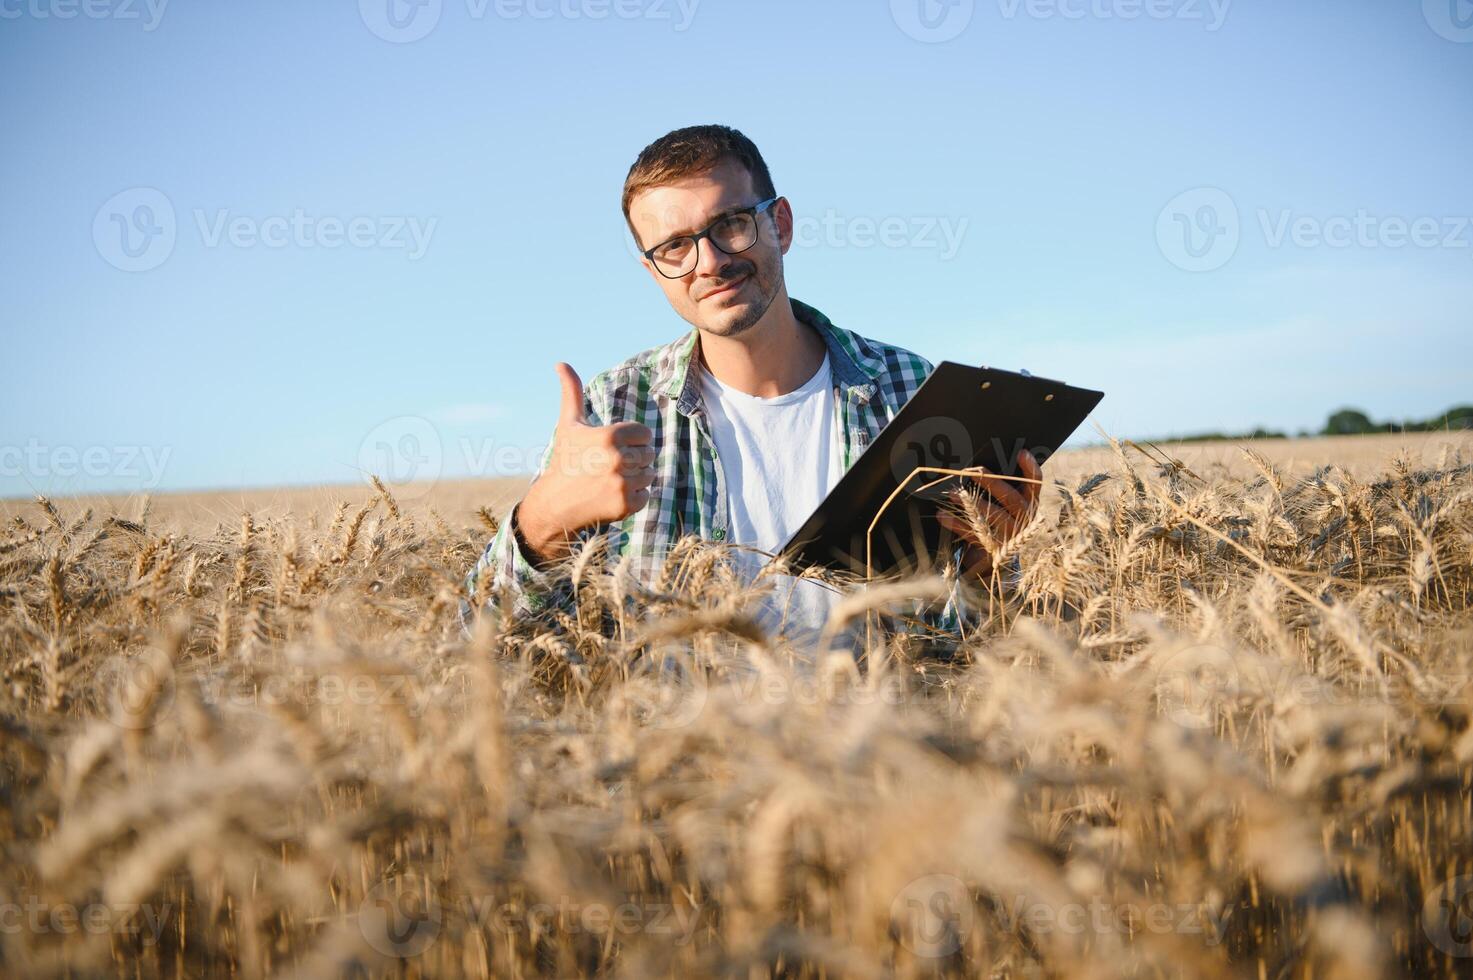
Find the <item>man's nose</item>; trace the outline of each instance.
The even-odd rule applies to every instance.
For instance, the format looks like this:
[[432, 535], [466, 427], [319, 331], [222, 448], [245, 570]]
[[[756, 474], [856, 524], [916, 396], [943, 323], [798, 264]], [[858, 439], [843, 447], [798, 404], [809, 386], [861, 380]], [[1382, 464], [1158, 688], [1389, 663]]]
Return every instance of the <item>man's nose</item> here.
[[700, 241], [698, 247], [698, 261], [694, 271], [698, 276], [717, 277], [730, 264], [732, 257], [718, 248], [708, 236]]

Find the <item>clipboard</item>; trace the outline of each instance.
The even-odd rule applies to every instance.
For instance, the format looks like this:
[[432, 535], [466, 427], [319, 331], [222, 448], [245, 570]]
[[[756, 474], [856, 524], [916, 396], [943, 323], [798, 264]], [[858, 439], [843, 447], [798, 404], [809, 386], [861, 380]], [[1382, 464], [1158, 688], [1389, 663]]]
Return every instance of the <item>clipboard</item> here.
[[[778, 553], [796, 571], [815, 566], [872, 577], [911, 573], [940, 565], [939, 557], [948, 556], [956, 536], [940, 524], [936, 515], [954, 489], [973, 482], [965, 478], [913, 472], [919, 467], [958, 469], [981, 465], [997, 475], [1019, 475], [1017, 453], [1027, 448], [1042, 465], [1069, 438], [1103, 397], [1103, 393], [1032, 375], [942, 361], [847, 471], [817, 508]], [[869, 524], [883, 507], [885, 512], [868, 536]], [[886, 501], [902, 483], [905, 487], [886, 505]]]

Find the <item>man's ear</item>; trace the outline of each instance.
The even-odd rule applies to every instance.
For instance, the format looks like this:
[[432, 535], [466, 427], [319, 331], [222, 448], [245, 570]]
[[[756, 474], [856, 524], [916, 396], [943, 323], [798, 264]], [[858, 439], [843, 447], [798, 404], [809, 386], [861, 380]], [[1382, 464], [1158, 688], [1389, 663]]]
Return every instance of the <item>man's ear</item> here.
[[645, 267], [651, 277], [657, 281], [657, 282], [665, 278], [655, 267], [653, 263], [648, 258], [641, 254], [639, 257], [640, 264]]
[[786, 255], [791, 247], [794, 236], [794, 220], [791, 207], [786, 197], [780, 197], [771, 209], [778, 236], [778, 240], [782, 254]]

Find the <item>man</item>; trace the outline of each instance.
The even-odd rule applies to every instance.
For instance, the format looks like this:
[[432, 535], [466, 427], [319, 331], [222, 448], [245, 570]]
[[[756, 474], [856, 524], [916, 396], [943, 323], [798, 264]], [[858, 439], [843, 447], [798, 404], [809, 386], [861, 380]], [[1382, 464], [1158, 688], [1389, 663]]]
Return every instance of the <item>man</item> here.
[[[642, 254], [641, 262], [677, 314], [695, 328], [680, 339], [635, 355], [592, 379], [585, 390], [570, 364], [556, 364], [563, 392], [559, 420], [537, 476], [523, 499], [506, 515], [467, 582], [473, 596], [482, 575], [494, 575], [493, 589], [510, 592], [519, 611], [567, 603], [566, 577], [555, 579], [558, 562], [595, 533], [611, 534], [609, 554], [641, 559], [643, 569], [652, 569], [678, 538], [686, 533], [775, 553], [933, 369], [930, 362], [911, 352], [837, 327], [816, 309], [787, 296], [782, 259], [793, 243], [793, 209], [777, 192], [757, 146], [735, 129], [710, 125], [675, 130], [644, 148], [629, 171], [623, 189], [623, 213]], [[801, 643], [817, 635], [833, 603], [833, 593], [818, 583], [779, 575], [779, 587], [764, 611], [764, 622]], [[994, 502], [980, 505], [994, 540], [1005, 541], [1032, 519], [1040, 486], [979, 477]], [[964, 576], [989, 577], [993, 567], [984, 540], [958, 519], [942, 520], [968, 543], [961, 562]], [[930, 628], [955, 632], [960, 617], [955, 589], [944, 610], [922, 616]], [[766, 560], [748, 550], [735, 555], [748, 577]], [[1023, 476], [1038, 479], [1041, 468], [1026, 451], [1018, 460]]]

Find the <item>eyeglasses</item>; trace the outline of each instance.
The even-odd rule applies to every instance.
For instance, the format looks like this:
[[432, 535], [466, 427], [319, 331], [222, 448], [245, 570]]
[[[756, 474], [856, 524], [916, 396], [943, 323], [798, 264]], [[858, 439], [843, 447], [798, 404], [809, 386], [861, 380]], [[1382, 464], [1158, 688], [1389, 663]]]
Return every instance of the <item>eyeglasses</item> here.
[[750, 248], [757, 242], [759, 234], [756, 216], [767, 210], [780, 197], [774, 197], [748, 207], [726, 214], [696, 234], [673, 238], [642, 252], [666, 278], [677, 279], [689, 274], [698, 264], [698, 243], [705, 237], [725, 254], [737, 254]]

